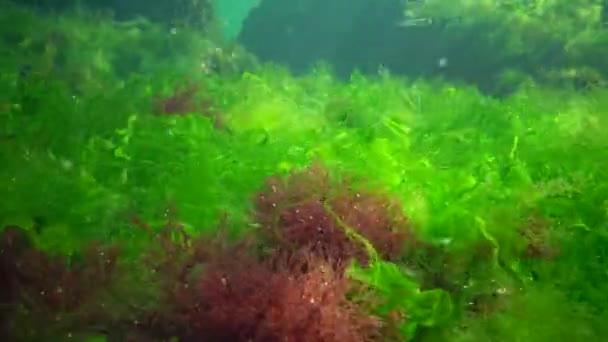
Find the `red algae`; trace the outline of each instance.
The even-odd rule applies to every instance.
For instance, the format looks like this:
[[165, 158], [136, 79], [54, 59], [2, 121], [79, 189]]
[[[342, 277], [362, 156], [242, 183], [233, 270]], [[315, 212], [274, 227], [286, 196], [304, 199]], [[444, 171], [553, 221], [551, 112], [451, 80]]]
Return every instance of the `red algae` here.
[[80, 256], [81, 260], [71, 261], [66, 257], [55, 255], [36, 249], [25, 230], [11, 226], [4, 228], [0, 237], [0, 272], [3, 309], [1, 319], [3, 337], [10, 339], [39, 338], [53, 332], [51, 330], [67, 331], [76, 326], [83, 327], [94, 326], [107, 319], [107, 308], [99, 301], [103, 292], [109, 288], [115, 277], [115, 268], [120, 249], [113, 245], [105, 246], [94, 243], [89, 244]]
[[192, 114], [198, 114], [212, 119], [216, 128], [223, 128], [224, 126], [217, 108], [213, 100], [204, 92], [204, 87], [201, 83], [185, 82], [180, 84], [176, 84], [171, 95], [165, 96], [159, 94], [154, 102], [152, 110], [154, 114], [161, 115], [167, 115], [182, 116]]
[[[1, 236], [0, 271], [3, 304], [13, 309], [3, 311], [1, 332], [7, 340], [40, 338], [47, 339], [82, 331], [105, 331], [115, 339], [130, 341], [153, 341], [175, 339], [182, 341], [246, 341], [359, 342], [376, 340], [390, 328], [369, 312], [369, 307], [351, 299], [361, 290], [353, 286], [343, 272], [354, 258], [364, 264], [370, 260], [365, 248], [347, 233], [345, 225], [369, 241], [381, 256], [390, 260], [396, 259], [415, 246], [416, 241], [398, 204], [385, 196], [351, 191], [347, 183], [332, 183], [325, 169], [316, 163], [312, 167], [283, 179], [272, 177], [268, 179], [268, 189], [256, 198], [256, 217], [263, 229], [250, 232], [236, 242], [229, 239], [224, 225], [220, 224], [213, 235], [189, 235], [179, 221], [175, 206], [166, 211], [167, 222], [162, 227], [153, 227], [137, 217], [131, 220], [133, 225], [148, 233], [153, 240], [139, 252], [140, 257], [119, 264], [120, 248], [114, 245], [90, 244], [77, 259], [53, 255], [36, 249], [25, 231], [16, 227], [6, 227]], [[17, 334], [9, 335], [18, 320], [31, 322], [29, 327], [47, 327], [45, 332], [24, 333], [28, 328], [21, 328]]]
[[543, 259], [548, 260], [553, 259], [559, 255], [559, 249], [552, 245], [550, 237], [550, 224], [547, 220], [543, 219], [540, 215], [536, 214], [537, 215], [532, 215], [525, 220], [523, 225], [519, 232], [524, 239], [526, 244], [524, 254], [527, 258], [534, 259]]
[[212, 264], [200, 285], [200, 302], [204, 304], [197, 310], [190, 311], [189, 317], [198, 331], [197, 338], [187, 339], [194, 341], [199, 339], [220, 341], [367, 341], [376, 334], [379, 324], [375, 318], [360, 311], [346, 299], [348, 284], [345, 278], [333, 271], [325, 261], [318, 259], [312, 254], [303, 254], [278, 253], [262, 260], [238, 262], [233, 268], [214, 267]]
[[354, 258], [364, 264], [368, 261], [367, 253], [360, 242], [354, 241], [348, 235], [338, 218], [345, 224], [370, 242], [381, 256], [389, 260], [394, 260], [415, 247], [418, 243], [411, 231], [408, 221], [397, 202], [385, 195], [351, 191], [349, 184], [332, 184], [326, 171], [320, 164], [314, 164], [309, 168], [285, 178], [273, 177], [267, 181], [266, 190], [258, 195], [256, 201], [256, 218], [262, 226], [264, 234], [274, 243], [294, 248], [310, 248], [316, 253], [332, 263], [347, 264], [350, 258]]
[[[246, 239], [239, 242], [227, 242], [220, 232], [219, 238], [195, 239], [188, 238], [178, 224], [174, 222], [164, 226], [156, 236], [164, 253], [156, 254], [155, 261], [155, 271], [163, 283], [159, 305], [152, 310], [141, 314], [137, 326], [132, 326], [131, 334], [141, 339], [176, 337], [182, 341], [367, 341], [377, 334], [379, 323], [376, 318], [363, 312], [347, 300], [348, 280], [311, 251], [302, 249], [295, 251], [276, 248], [266, 252], [258, 251], [253, 240]], [[154, 229], [138, 221], [138, 225], [150, 231]]]

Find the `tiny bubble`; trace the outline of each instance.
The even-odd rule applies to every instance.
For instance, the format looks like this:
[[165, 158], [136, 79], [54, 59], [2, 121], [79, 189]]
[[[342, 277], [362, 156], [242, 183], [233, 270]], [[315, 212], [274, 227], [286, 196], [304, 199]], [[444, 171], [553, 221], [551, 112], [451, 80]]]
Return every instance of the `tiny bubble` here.
[[69, 170], [73, 168], [73, 162], [69, 160], [62, 160], [61, 163], [62, 168], [65, 170]]

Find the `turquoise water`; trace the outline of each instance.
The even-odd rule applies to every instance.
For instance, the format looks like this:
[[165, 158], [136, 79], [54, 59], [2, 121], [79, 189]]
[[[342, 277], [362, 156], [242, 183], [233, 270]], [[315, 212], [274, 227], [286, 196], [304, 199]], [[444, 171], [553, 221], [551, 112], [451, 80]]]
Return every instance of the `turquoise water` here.
[[232, 40], [237, 38], [241, 31], [243, 21], [245, 20], [252, 8], [256, 6], [260, 0], [234, 1], [220, 0], [216, 2], [217, 13], [223, 26], [223, 31], [227, 39]]

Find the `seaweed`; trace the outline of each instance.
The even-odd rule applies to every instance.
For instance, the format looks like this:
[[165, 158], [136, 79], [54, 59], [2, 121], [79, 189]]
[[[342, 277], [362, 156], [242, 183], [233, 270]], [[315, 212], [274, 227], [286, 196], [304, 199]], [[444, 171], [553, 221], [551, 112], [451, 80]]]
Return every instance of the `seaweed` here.
[[185, 82], [175, 84], [174, 88], [171, 94], [165, 96], [161, 94], [157, 95], [153, 101], [152, 112], [158, 115], [182, 116], [192, 114], [198, 114], [204, 117], [211, 118], [216, 128], [224, 128], [217, 106], [211, 98], [205, 94], [205, 90], [204, 85], [200, 82], [185, 81]]
[[[475, 89], [436, 81], [404, 81], [387, 73], [371, 78], [357, 73], [344, 85], [321, 67], [308, 76], [296, 77], [273, 65], [240, 74], [234, 49], [217, 49], [214, 43], [181, 27], [174, 31], [143, 21], [116, 23], [107, 18], [80, 13], [48, 17], [9, 7], [0, 16], [6, 32], [0, 41], [11, 45], [0, 76], [0, 113], [4, 135], [0, 183], [5, 197], [0, 209], [0, 339], [10, 341], [102, 340], [115, 341], [286, 340], [318, 341], [491, 340], [597, 340], [606, 335], [607, 189], [606, 90], [599, 87], [582, 93], [528, 86], [509, 98], [489, 98]], [[211, 127], [215, 115], [227, 120], [232, 134]], [[152, 213], [172, 199], [176, 202], [158, 218]], [[124, 219], [125, 210], [138, 217]]]
[[[116, 276], [116, 265], [120, 251], [119, 246], [90, 243], [79, 256], [68, 257], [50, 254], [36, 249], [26, 231], [19, 227], [9, 226], [4, 228], [0, 237], [0, 273], [2, 281], [2, 327], [11, 332], [1, 331], [8, 337], [14, 339], [49, 337], [63, 332], [67, 335], [79, 330], [85, 330], [110, 321], [110, 316], [104, 304], [103, 292], [109, 289]], [[50, 324], [42, 322], [54, 322]]]
[[311, 167], [292, 174], [284, 180], [277, 176], [268, 179], [265, 191], [256, 196], [256, 219], [261, 224], [263, 233], [268, 239], [289, 249], [310, 248], [313, 252], [333, 265], [336, 270], [342, 269], [349, 264], [351, 257], [364, 264], [369, 263], [369, 256], [363, 244], [350, 236], [344, 225], [349, 227], [369, 241], [382, 257], [388, 260], [396, 260], [407, 252], [415, 249], [418, 242], [398, 204], [385, 195], [354, 191], [346, 181], [333, 185], [328, 173], [321, 164], [315, 163]]
[[[280, 253], [262, 261], [249, 257], [227, 268], [222, 263], [208, 266], [199, 294], [203, 305], [197, 310], [191, 310], [189, 317], [198, 331], [197, 337], [184, 340], [248, 341], [365, 341], [377, 334], [378, 320], [358, 308], [347, 300], [348, 281], [341, 275], [337, 274], [324, 260], [319, 260], [311, 253], [301, 251], [297, 253]], [[232, 253], [224, 258], [233, 257]]]
[[[376, 318], [361, 310], [347, 300], [349, 283], [342, 273], [334, 271], [327, 261], [318, 257], [314, 251], [306, 249], [290, 250], [275, 248], [260, 252], [254, 237], [237, 242], [230, 242], [224, 234], [195, 238], [188, 236], [172, 214], [167, 223], [154, 235], [161, 248], [145, 257], [161, 285], [158, 304], [150, 310], [140, 312], [136, 325], [132, 325], [129, 334], [154, 338], [177, 338], [181, 341], [198, 341], [202, 340], [225, 341], [366, 341], [376, 334], [380, 323]], [[136, 219], [135, 225], [151, 232], [156, 230]]]

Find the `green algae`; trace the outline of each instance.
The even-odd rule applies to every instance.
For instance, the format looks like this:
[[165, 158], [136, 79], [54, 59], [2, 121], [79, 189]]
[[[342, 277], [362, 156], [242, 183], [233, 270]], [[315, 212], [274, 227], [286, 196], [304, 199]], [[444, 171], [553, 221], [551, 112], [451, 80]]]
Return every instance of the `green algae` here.
[[[499, 99], [485, 96], [473, 88], [428, 81], [408, 81], [385, 75], [377, 77], [354, 75], [349, 83], [336, 82], [324, 67], [305, 77], [297, 78], [277, 67], [269, 66], [245, 73], [194, 73], [189, 61], [213, 44], [185, 33], [177, 56], [164, 56], [155, 45], [161, 34], [153, 29], [123, 34], [125, 29], [105, 21], [99, 37], [75, 16], [46, 20], [18, 10], [1, 16], [5, 19], [16, 13], [38, 27], [13, 26], [9, 36], [20, 38], [11, 60], [1, 67], [0, 122], [2, 126], [0, 188], [4, 189], [0, 213], [2, 226], [16, 225], [28, 230], [40, 250], [71, 256], [90, 239], [123, 243], [131, 256], [139, 254], [149, 242], [129, 224], [133, 213], [151, 223], [165, 222], [167, 203], [173, 203], [188, 234], [213, 232], [224, 219], [235, 237], [256, 231], [253, 200], [269, 176], [290, 174], [319, 160], [335, 179], [349, 178], [358, 190], [378, 189], [399, 199], [416, 235], [428, 245], [411, 258], [390, 262], [376, 259], [370, 267], [352, 266], [351, 276], [371, 286], [371, 294], [387, 299], [385, 305], [370, 310], [381, 316], [398, 307], [406, 313], [401, 322], [402, 339], [466, 341], [480, 340], [499, 341], [600, 340], [605, 333], [602, 322], [606, 315], [606, 262], [608, 199], [608, 136], [602, 132], [608, 123], [608, 90], [598, 89], [584, 93], [526, 86], [511, 96]], [[218, 129], [211, 118], [201, 115], [153, 115], [152, 105], [162, 91], [185, 79], [200, 83], [221, 118], [225, 118], [225, 129]], [[117, 48], [135, 43], [146, 56], [126, 74], [109, 55], [131, 52]], [[66, 35], [67, 45], [60, 39], [40, 54], [41, 45], [52, 29]], [[17, 71], [24, 55], [36, 70], [22, 80]], [[57, 61], [57, 51], [66, 56]]]

